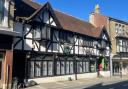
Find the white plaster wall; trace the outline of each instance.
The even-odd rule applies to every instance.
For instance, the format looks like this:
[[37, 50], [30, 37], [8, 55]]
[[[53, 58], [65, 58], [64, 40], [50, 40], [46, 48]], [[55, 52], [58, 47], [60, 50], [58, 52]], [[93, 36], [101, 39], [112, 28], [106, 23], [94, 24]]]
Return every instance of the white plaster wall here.
[[57, 26], [55, 22], [54, 22], [52, 17], [50, 17], [50, 24], [52, 21], [52, 24], [50, 25]]
[[100, 71], [100, 75], [102, 75], [104, 77], [110, 77], [110, 71]]
[[75, 46], [75, 54], [78, 54], [78, 46]]
[[46, 48], [43, 46], [46, 44], [42, 43], [41, 48], [40, 46], [41, 51], [46, 51]]
[[33, 46], [32, 44], [32, 40], [28, 39], [27, 38], [24, 42], [24, 50], [32, 50]]
[[59, 52], [62, 53], [63, 53], [63, 49], [62, 51], [63, 45], [60, 46], [59, 44]]
[[79, 47], [79, 54], [83, 54], [83, 47]]
[[[25, 25], [25, 34], [28, 33], [31, 28], [31, 26], [29, 25]], [[28, 38], [32, 38], [32, 30], [26, 37]]]

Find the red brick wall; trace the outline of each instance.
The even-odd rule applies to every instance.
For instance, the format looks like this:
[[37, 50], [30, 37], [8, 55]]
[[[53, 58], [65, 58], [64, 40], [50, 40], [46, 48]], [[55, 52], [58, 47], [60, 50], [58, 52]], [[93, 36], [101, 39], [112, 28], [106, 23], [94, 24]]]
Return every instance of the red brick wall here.
[[107, 23], [108, 19], [107, 17], [97, 13], [94, 13], [94, 25], [98, 27], [104, 26], [103, 25], [107, 27]]
[[[13, 62], [13, 51], [10, 50], [6, 50], [5, 57], [4, 61], [3, 61], [3, 84], [11, 83], [12, 82], [12, 64], [13, 64], [12, 62]], [[7, 69], [9, 68], [9, 74]], [[8, 82], [8, 78], [9, 78], [9, 82]], [[7, 75], [8, 74], [8, 76]], [[8, 67], [9, 66], [9, 67]], [[9, 76], [9, 77], [8, 76]]]

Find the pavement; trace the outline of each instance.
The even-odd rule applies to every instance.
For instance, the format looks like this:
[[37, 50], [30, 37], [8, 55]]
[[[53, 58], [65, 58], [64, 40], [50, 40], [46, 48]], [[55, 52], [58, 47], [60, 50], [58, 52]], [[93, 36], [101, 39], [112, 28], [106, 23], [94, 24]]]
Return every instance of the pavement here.
[[128, 89], [128, 76], [125, 76], [121, 78], [122, 77], [116, 76], [112, 76], [114, 77], [104, 78], [99, 78], [89, 79], [85, 78], [87, 79], [82, 79], [71, 81], [62, 81], [56, 82], [46, 83], [42, 83], [38, 85], [26, 88], [27, 89]]

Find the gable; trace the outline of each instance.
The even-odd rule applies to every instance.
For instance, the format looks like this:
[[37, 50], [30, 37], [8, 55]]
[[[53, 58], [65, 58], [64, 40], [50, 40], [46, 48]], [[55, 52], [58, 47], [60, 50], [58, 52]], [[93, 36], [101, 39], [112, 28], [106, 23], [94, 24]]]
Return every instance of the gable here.
[[107, 41], [110, 41], [110, 39], [107, 31], [105, 27], [103, 27], [101, 34], [101, 38]]
[[104, 33], [103, 32], [102, 39], [107, 40], [108, 40], [107, 35]]
[[44, 4], [40, 9], [39, 9], [28, 18], [28, 20], [32, 20], [45, 23], [51, 25], [55, 26], [60, 27], [60, 25], [54, 13], [54, 12], [51, 7], [49, 3]]

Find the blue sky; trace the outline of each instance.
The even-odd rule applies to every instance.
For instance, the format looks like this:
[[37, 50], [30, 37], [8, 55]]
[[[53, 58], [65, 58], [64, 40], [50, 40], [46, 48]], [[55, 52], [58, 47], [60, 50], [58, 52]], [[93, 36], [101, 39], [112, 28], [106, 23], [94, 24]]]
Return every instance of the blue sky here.
[[94, 8], [96, 4], [99, 4], [100, 5], [101, 13], [101, 14], [115, 18], [126, 21], [128, 21], [128, 0], [35, 0], [33, 1], [38, 2], [42, 4], [48, 1], [52, 6], [54, 8], [58, 10], [66, 13], [81, 19], [84, 20], [88, 21], [89, 15], [90, 13], [94, 11]]

